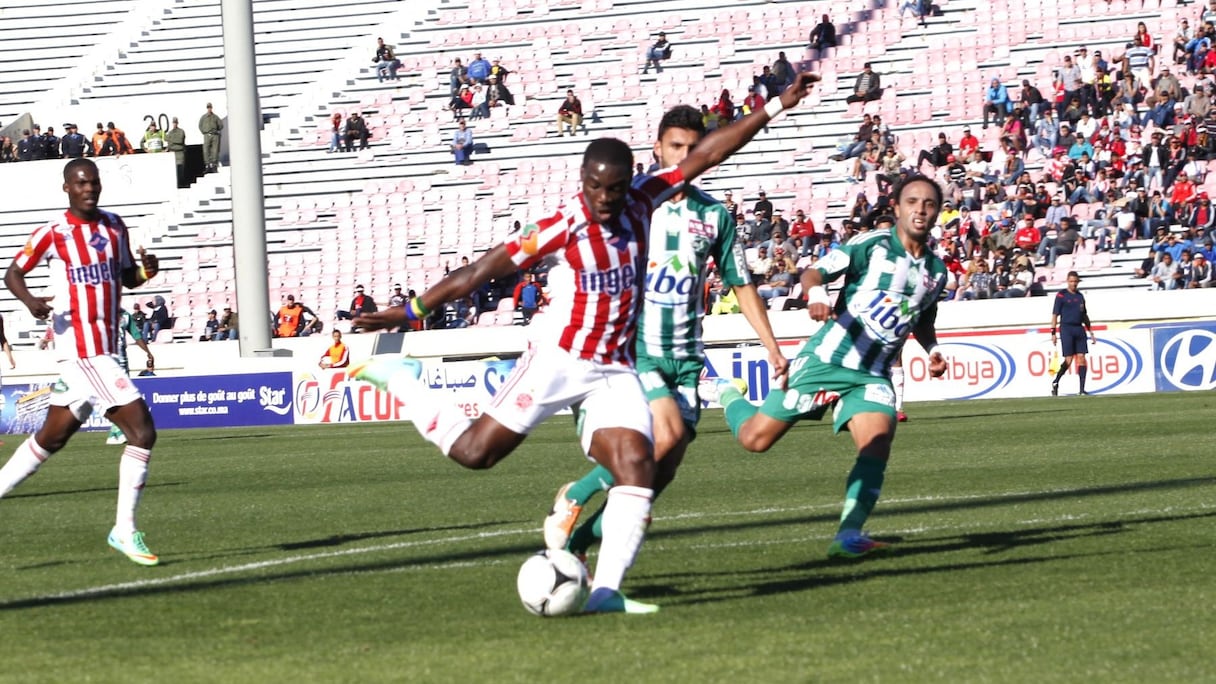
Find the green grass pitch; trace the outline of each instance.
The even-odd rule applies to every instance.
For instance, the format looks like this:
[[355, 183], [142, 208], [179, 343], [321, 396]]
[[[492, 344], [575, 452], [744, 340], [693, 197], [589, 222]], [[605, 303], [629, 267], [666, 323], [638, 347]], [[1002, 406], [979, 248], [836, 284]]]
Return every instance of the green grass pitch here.
[[[656, 505], [651, 533], [624, 586], [631, 596], [663, 605], [655, 616], [532, 617], [519, 605], [513, 585], [518, 566], [542, 544], [539, 525], [558, 486], [586, 471], [569, 419], [556, 419], [535, 432], [517, 453], [490, 472], [466, 472], [423, 443], [408, 424], [164, 432], [154, 454], [140, 522], [163, 565], [141, 569], [107, 548], [120, 450], [103, 445], [104, 434], [83, 434], [0, 504], [4, 550], [0, 573], [0, 681], [27, 682], [944, 682], [1192, 682], [1216, 680], [1213, 561], [1216, 553], [1216, 468], [1213, 459], [1213, 393], [938, 403], [911, 406], [912, 421], [900, 426], [883, 496], [868, 529], [875, 537], [899, 543], [895, 556], [852, 563], [828, 562], [823, 555], [835, 527], [853, 449], [847, 435], [832, 436], [829, 424], [802, 423], [768, 454], [747, 454], [734, 445], [718, 411], [708, 411], [678, 480]], [[8, 455], [22, 438], [8, 435], [3, 452]]]

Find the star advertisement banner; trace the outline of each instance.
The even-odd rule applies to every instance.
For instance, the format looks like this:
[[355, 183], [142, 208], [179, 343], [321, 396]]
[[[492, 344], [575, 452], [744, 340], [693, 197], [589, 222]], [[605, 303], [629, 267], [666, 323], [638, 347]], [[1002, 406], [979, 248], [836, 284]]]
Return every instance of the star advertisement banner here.
[[[287, 372], [177, 377], [138, 377], [132, 379], [143, 395], [159, 429], [284, 425], [292, 424], [290, 393], [292, 374]], [[9, 434], [25, 434], [35, 432], [45, 419], [55, 383], [5, 385], [0, 392], [0, 431]], [[109, 430], [110, 423], [101, 411], [95, 410], [82, 427], [86, 430]]]

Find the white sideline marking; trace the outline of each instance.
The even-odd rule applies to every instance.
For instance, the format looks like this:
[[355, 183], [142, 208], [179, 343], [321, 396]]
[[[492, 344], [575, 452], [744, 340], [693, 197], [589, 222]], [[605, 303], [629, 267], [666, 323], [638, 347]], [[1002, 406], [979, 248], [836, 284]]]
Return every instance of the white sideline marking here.
[[[186, 581], [239, 573], [324, 559], [508, 536], [540, 534], [541, 529], [528, 527], [427, 540], [411, 540], [373, 546], [313, 553], [182, 573], [166, 577], [130, 581], [24, 598], [0, 600], [0, 607], [7, 603], [68, 600], [165, 585]], [[779, 508], [769, 507], [749, 510], [706, 513], [684, 513], [657, 519], [668, 520], [742, 516], [760, 514], [786, 513], [839, 507], [838, 503]], [[352, 571], [344, 574], [362, 574], [476, 567], [499, 564], [505, 561], [489, 560], [427, 564], [379, 570]], [[747, 540], [680, 547], [697, 549], [734, 548], [814, 541], [825, 537], [820, 534], [780, 540]], [[989, 527], [991, 524], [960, 524], [883, 530], [881, 534], [921, 534], [929, 532], [952, 531]], [[1182, 513], [1214, 509], [1216, 504], [1199, 504], [1187, 507], [1147, 508], [1123, 512], [1124, 516], [1159, 515], [1169, 513]], [[910, 497], [883, 501], [886, 505], [932, 501], [952, 501], [994, 497], [990, 495], [933, 496]], [[1064, 514], [1054, 517], [1017, 520], [1006, 524], [1029, 526], [1093, 518], [1091, 514]], [[1069, 489], [1015, 492], [995, 496], [1014, 497], [1070, 490]], [[662, 549], [667, 545], [652, 545], [647, 548]]]
[[[375, 546], [314, 553], [195, 571], [165, 577], [131, 581], [39, 596], [23, 600], [58, 600], [78, 598], [135, 589], [159, 586], [184, 581], [237, 573], [322, 559], [378, 552], [406, 548], [474, 540], [520, 534], [521, 530], [504, 530], [441, 539], [405, 541]], [[527, 530], [527, 532], [535, 532], [540, 530]], [[7, 602], [0, 600], [0, 605]]]

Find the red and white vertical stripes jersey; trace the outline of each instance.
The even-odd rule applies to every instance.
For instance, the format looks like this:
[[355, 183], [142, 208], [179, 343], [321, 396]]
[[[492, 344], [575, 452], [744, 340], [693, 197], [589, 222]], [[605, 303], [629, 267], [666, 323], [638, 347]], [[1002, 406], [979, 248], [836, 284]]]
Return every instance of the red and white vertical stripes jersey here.
[[63, 359], [84, 358], [117, 353], [118, 325], [123, 271], [134, 265], [126, 226], [118, 215], [100, 210], [96, 222], [83, 221], [69, 212], [38, 227], [14, 260], [14, 265], [24, 273], [29, 273], [42, 261], [51, 269], [52, 320], [57, 350]]
[[550, 304], [543, 318], [560, 327], [557, 342], [559, 347], [580, 358], [608, 364], [633, 365], [637, 317], [641, 301], [651, 217], [654, 209], [678, 191], [685, 180], [678, 168], [674, 167], [649, 175], [636, 176], [628, 193], [625, 208], [613, 224], [600, 224], [593, 220], [581, 192], [549, 217], [528, 225], [505, 242], [508, 254], [521, 269], [528, 269], [547, 257], [556, 258], [556, 264], [549, 270], [548, 283]]

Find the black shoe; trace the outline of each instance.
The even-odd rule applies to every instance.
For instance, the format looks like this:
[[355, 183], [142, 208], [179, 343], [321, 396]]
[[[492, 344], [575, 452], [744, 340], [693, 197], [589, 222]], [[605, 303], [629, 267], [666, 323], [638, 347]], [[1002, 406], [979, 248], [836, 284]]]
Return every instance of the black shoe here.
[[1078, 396], [1090, 396], [1089, 393], [1083, 390], [1081, 390]]
[[1051, 386], [1051, 396], [1056, 397], [1054, 396], [1058, 396], [1058, 383], [1053, 382]]

